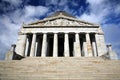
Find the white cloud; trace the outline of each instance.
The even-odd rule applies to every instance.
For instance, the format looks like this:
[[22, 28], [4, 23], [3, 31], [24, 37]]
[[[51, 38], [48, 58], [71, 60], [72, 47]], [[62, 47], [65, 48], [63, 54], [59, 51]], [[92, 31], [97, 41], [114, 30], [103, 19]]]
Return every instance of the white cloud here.
[[120, 5], [117, 5], [114, 10], [114, 11], [116, 15], [120, 15]]
[[[5, 44], [3, 45], [6, 45], [8, 48], [10, 45], [10, 44], [14, 43], [17, 36], [18, 35], [14, 33], [17, 33], [18, 29], [18, 25], [13, 23], [10, 19], [9, 17], [4, 15], [5, 16], [1, 16], [0, 22], [0, 26], [3, 32], [2, 34], [1, 32], [0, 39], [1, 37], [1, 42]], [[2, 50], [1, 47], [0, 49]]]
[[117, 2], [112, 2], [105, 0], [87, 0], [86, 3], [90, 3], [89, 4], [88, 8], [90, 12], [85, 12], [81, 15], [76, 16], [80, 19], [86, 20], [92, 22], [96, 23], [103, 24], [107, 21], [108, 21], [107, 17], [115, 16], [119, 16], [120, 14], [120, 4], [115, 3]]
[[49, 8], [42, 6], [32, 6], [28, 5], [30, 6], [26, 6], [24, 10], [25, 14], [25, 17], [36, 17], [41, 16], [48, 12], [49, 10]]
[[114, 17], [118, 16], [117, 17], [120, 15], [120, 4], [119, 4], [115, 2], [110, 2], [109, 0], [109, 2], [106, 0], [87, 0], [87, 4], [88, 2], [89, 4], [88, 8], [90, 12], [85, 12], [81, 15], [76, 17], [79, 17], [77, 18], [82, 19], [90, 22], [102, 24], [101, 28], [102, 27], [105, 34], [105, 39], [106, 43], [111, 43], [113, 47], [113, 50], [116, 51], [120, 58], [120, 47], [119, 49], [120, 45], [120, 36], [119, 38], [120, 31], [119, 33], [120, 28], [120, 24], [116, 23], [105, 23], [110, 21], [109, 20], [111, 19], [111, 16]]
[[9, 17], [4, 15], [5, 16], [0, 16], [1, 17], [0, 20], [0, 30], [1, 28], [0, 32], [1, 36], [0, 34], [0, 56], [1, 54], [0, 59], [3, 59], [6, 52], [7, 51], [8, 51], [11, 45], [11, 44], [15, 43], [17, 35], [18, 28], [17, 27], [18, 25], [12, 23]]
[[46, 0], [46, 4], [47, 6], [52, 4], [53, 5], [57, 5], [58, 1], [59, 0]]
[[57, 6], [64, 6], [69, 2], [66, 0], [46, 0], [46, 6], [54, 5]]
[[[21, 6], [24, 6], [22, 4], [23, 0], [4, 0], [0, 1], [0, 10], [1, 12], [0, 13], [5, 12], [9, 12], [14, 10]], [[26, 2], [27, 2], [27, 1], [26, 0]]]
[[90, 12], [89, 13], [87, 12], [84, 13], [80, 16], [76, 16], [80, 19], [81, 19], [89, 21], [95, 23], [104, 23], [105, 19], [105, 18], [109, 13], [109, 7], [106, 6], [105, 1], [106, 0], [87, 0], [87, 4], [88, 2], [89, 4], [88, 8]]
[[0, 38], [0, 45], [4, 45], [5, 46], [0, 46], [0, 53], [1, 51], [0, 55], [1, 55], [0, 59], [4, 59], [3, 58], [6, 52], [6, 50], [9, 50], [11, 45], [11, 44], [15, 44], [17, 39], [17, 35], [20, 28], [23, 22], [27, 23], [38, 20], [39, 17], [45, 15], [49, 10], [49, 8], [42, 6], [32, 6], [28, 5], [30, 6], [26, 6], [22, 9], [18, 9], [12, 12], [1, 15], [0, 16], [0, 35], [1, 33]]
[[92, 13], [90, 14], [89, 15], [85, 13], [84, 15], [83, 13], [83, 15], [79, 17], [77, 16], [80, 20], [81, 19], [91, 22], [95, 23], [99, 23], [100, 21], [100, 17], [96, 17], [98, 16]]
[[38, 20], [38, 17], [45, 15], [49, 10], [49, 8], [42, 6], [33, 6], [27, 5], [29, 6], [26, 6], [22, 9], [18, 9], [13, 12], [6, 14], [5, 15], [9, 18], [10, 18], [11, 21], [15, 23], [13, 24], [19, 24], [19, 25], [23, 23], [24, 21], [26, 23]]
[[92, 5], [97, 5], [103, 3], [104, 0], [88, 0], [86, 1]]

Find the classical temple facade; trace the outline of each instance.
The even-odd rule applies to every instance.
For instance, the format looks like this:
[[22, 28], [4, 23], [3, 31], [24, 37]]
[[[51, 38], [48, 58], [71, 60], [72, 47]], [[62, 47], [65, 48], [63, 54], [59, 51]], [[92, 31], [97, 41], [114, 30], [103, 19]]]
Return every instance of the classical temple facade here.
[[23, 24], [20, 30], [18, 35], [18, 39], [16, 44], [12, 45], [11, 49], [6, 55], [6, 60], [2, 61], [0, 61], [0, 80], [49, 80], [47, 79], [55, 80], [53, 79], [62, 80], [70, 80], [68, 79], [77, 80], [75, 79], [84, 80], [120, 80], [120, 60], [111, 60], [113, 59], [117, 59], [117, 57], [113, 51], [112, 50], [111, 45], [106, 45], [104, 41], [104, 34], [100, 26], [100, 25], [95, 24], [80, 20], [79, 20], [65, 12], [61, 11], [59, 11], [41, 20], [28, 24]]
[[73, 16], [67, 13], [62, 11], [59, 11], [47, 17], [42, 20], [37, 21], [29, 24], [23, 24], [18, 34], [18, 38], [14, 52], [19, 55], [23, 57], [93, 57], [102, 56], [108, 54], [108, 51], [106, 45], [104, 41], [104, 34], [100, 26], [100, 25], [95, 24], [80, 20], [77, 19]]

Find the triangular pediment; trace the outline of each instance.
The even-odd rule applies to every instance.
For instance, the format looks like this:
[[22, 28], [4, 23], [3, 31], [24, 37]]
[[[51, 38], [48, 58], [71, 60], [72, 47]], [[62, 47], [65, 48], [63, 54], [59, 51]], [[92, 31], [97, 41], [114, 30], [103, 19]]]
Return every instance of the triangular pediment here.
[[32, 25], [45, 26], [92, 26], [97, 25], [92, 23], [91, 23], [79, 20], [66, 18], [62, 17], [61, 18], [57, 18], [49, 19], [41, 20], [27, 25]]
[[47, 17], [42, 20], [37, 21], [29, 24], [27, 25], [33, 26], [31, 25], [36, 26], [96, 26], [96, 24], [90, 23], [85, 21], [79, 20], [76, 18], [72, 16], [71, 15], [64, 12], [59, 11], [59, 12], [54, 13], [54, 14]]

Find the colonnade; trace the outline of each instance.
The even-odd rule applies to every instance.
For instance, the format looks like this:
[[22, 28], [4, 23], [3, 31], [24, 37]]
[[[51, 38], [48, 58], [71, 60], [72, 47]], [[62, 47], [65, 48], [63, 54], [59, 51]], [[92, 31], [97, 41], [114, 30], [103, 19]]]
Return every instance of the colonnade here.
[[96, 43], [95, 33], [83, 33], [85, 34], [81, 33], [35, 33], [31, 34], [25, 34], [28, 36], [24, 37], [27, 39], [24, 39], [26, 44], [25, 43], [24, 50], [25, 50], [23, 55], [26, 56], [35, 57], [33, 56], [48, 57], [46, 56], [55, 57], [75, 57], [86, 56], [84, 57], [91, 56], [98, 56], [98, 53]]

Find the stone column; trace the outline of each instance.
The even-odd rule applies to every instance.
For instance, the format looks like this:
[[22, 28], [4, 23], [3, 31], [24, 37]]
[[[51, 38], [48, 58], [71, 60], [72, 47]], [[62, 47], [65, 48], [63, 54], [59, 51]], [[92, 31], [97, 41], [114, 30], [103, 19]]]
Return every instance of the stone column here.
[[38, 46], [38, 42], [36, 40], [35, 47], [35, 57], [37, 54]]
[[25, 56], [25, 49], [26, 45], [27, 35], [26, 34], [22, 34], [22, 38], [20, 38], [24, 41], [21, 41], [21, 43], [17, 45], [23, 45], [17, 50], [20, 50], [21, 48], [20, 54], [21, 52], [21, 56]]
[[69, 42], [68, 33], [65, 33], [65, 37], [64, 46], [64, 55], [65, 57], [69, 57]]
[[83, 44], [82, 51], [82, 55], [83, 53], [86, 58], [87, 54], [87, 43], [84, 39]]
[[53, 49], [53, 57], [57, 57], [58, 55], [58, 37], [57, 33], [54, 33], [54, 42], [53, 46], [54, 44]]
[[45, 57], [47, 52], [47, 35], [48, 34], [44, 33], [43, 36], [42, 48], [41, 57]]
[[28, 52], [29, 41], [27, 37], [26, 43], [25, 54], [26, 57]]
[[78, 57], [81, 56], [81, 50], [80, 43], [79, 34], [77, 32], [75, 35], [75, 40], [74, 49], [75, 51], [74, 56]]
[[101, 52], [101, 50], [99, 49], [101, 49], [100, 45], [101, 47], [100, 42], [100, 40], [97, 32], [95, 35], [95, 37], [96, 43], [98, 55], [98, 57]]
[[21, 39], [23, 39], [23, 44], [21, 45], [24, 45], [20, 48], [24, 49], [22, 51], [22, 56], [25, 56], [25, 51], [26, 43], [27, 35], [26, 34], [22, 34], [25, 36]]
[[33, 33], [32, 42], [31, 46], [30, 55], [31, 57], [35, 56], [35, 47], [36, 39], [36, 35], [37, 34]]
[[92, 40], [92, 47], [95, 58], [97, 55], [97, 51], [96, 44], [95, 40]]
[[92, 49], [90, 40], [90, 36], [87, 32], [86, 36], [87, 48], [87, 56], [93, 56], [92, 53]]

